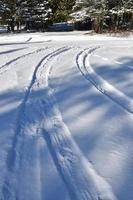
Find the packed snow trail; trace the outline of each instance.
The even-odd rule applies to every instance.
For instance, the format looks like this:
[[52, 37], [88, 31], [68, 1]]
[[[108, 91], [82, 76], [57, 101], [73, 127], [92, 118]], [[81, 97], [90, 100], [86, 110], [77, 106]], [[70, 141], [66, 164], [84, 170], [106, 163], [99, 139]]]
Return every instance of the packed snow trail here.
[[[67, 38], [63, 36], [60, 41], [60, 36], [52, 37], [46, 38], [43, 33], [37, 40], [32, 34], [28, 34], [24, 39], [22, 35], [20, 40], [27, 41], [21, 45], [11, 43], [2, 47], [0, 58], [1, 66], [5, 65], [0, 71], [0, 106], [1, 104], [0, 119], [1, 130], [0, 139], [0, 199], [3, 200], [43, 200], [53, 200], [57, 199], [62, 200], [106, 200], [110, 199], [129, 200], [133, 199], [132, 169], [133, 161], [132, 137], [133, 123], [133, 116], [130, 111], [131, 107], [126, 105], [132, 101], [125, 101], [126, 94], [130, 96], [132, 92], [132, 70], [125, 70], [133, 64], [132, 51], [132, 47], [128, 52], [121, 49], [121, 41], [113, 43], [110, 41], [90, 41], [88, 37], [83, 42], [83, 36], [80, 42], [80, 37]], [[53, 41], [46, 46], [36, 41], [47, 40]], [[112, 58], [119, 61], [123, 61], [123, 66], [116, 65]], [[96, 53], [100, 52], [104, 57], [94, 57]], [[115, 88], [120, 88], [125, 96], [120, 97], [119, 90]], [[16, 47], [29, 47], [19, 51]], [[26, 40], [32, 38], [32, 45]], [[13, 41], [19, 41], [20, 34], [17, 39], [13, 38]], [[23, 55], [33, 52], [37, 52], [23, 57]], [[109, 51], [105, 52], [105, 50], [102, 46], [107, 47]], [[116, 73], [115, 79], [112, 75], [116, 72], [121, 72], [123, 73]], [[130, 47], [129, 40], [125, 44]], [[119, 45], [120, 51], [115, 48]], [[99, 51], [95, 51], [98, 47]], [[64, 46], [64, 48], [58, 48]]]
[[97, 74], [96, 73], [93, 68], [92, 68], [90, 64], [89, 59], [92, 54], [98, 47], [96, 48], [92, 48], [86, 49], [83, 51], [82, 51], [77, 55], [76, 60], [77, 65], [83, 76], [93, 84], [99, 91], [107, 96], [112, 100], [118, 104], [122, 107], [127, 111], [132, 114], [133, 114], [133, 99], [129, 97], [117, 89], [102, 78]]
[[[7, 160], [7, 170], [8, 170], [5, 178], [5, 182], [3, 186], [3, 191], [1, 199], [6, 199], [9, 197], [14, 200], [15, 199], [29, 199], [41, 199], [40, 185], [39, 183], [37, 184], [39, 188], [40, 189], [35, 189], [31, 192], [28, 186], [28, 192], [27, 189], [24, 193], [24, 188], [20, 189], [22, 184], [26, 188], [25, 183], [20, 182], [20, 187], [18, 187], [17, 188], [19, 179], [21, 179], [21, 171], [22, 169], [24, 175], [26, 171], [27, 179], [32, 179], [30, 183], [39, 179], [40, 179], [38, 173], [36, 174], [35, 170], [30, 167], [30, 172], [28, 173], [27, 171], [29, 163], [26, 158], [26, 157], [30, 158], [31, 156], [32, 155], [28, 154], [28, 149], [33, 146], [35, 147], [33, 152], [39, 152], [37, 151], [36, 151], [38, 147], [38, 139], [36, 139], [36, 133], [38, 138], [38, 130], [40, 127], [40, 122], [36, 123], [36, 119], [38, 116], [38, 120], [42, 116], [41, 112], [42, 112], [41, 104], [38, 102], [42, 99], [38, 99], [36, 103], [36, 97], [29, 99], [33, 89], [34, 85], [39, 72], [38, 73], [39, 68], [40, 68], [44, 67], [47, 62], [53, 57], [65, 51], [69, 49], [65, 48], [60, 48], [51, 53], [50, 53], [43, 58], [39, 63], [35, 69], [34, 73], [33, 74], [32, 80], [26, 93], [20, 109], [16, 130], [16, 134], [13, 143], [12, 149], [9, 153]], [[36, 167], [39, 166], [38, 162], [36, 163], [33, 158], [33, 161], [31, 160], [36, 166]], [[33, 123], [33, 127], [31, 129], [31, 123]], [[39, 155], [36, 155], [36, 158], [39, 158]], [[37, 93], [37, 97], [41, 98], [40, 97]], [[27, 154], [30, 156], [28, 157]], [[37, 88], [40, 89], [42, 88]]]
[[45, 116], [46, 116], [44, 122], [42, 130], [43, 135], [46, 140], [52, 156], [59, 172], [67, 187], [71, 197], [71, 199], [78, 200], [99, 200], [97, 199], [106, 200], [111, 200], [116, 199], [109, 184], [101, 177], [97, 173], [89, 162], [84, 156], [79, 149], [77, 145], [74, 141], [68, 128], [63, 121], [56, 100], [54, 96], [54, 91], [49, 87], [46, 91], [45, 98], [43, 102], [44, 106]]
[[48, 100], [45, 100], [44, 105], [46, 120], [43, 131], [44, 137], [46, 140], [58, 170], [62, 177], [70, 193], [71, 199], [78, 200], [99, 200], [97, 199], [104, 200], [117, 200], [113, 193], [111, 188], [107, 182], [101, 177], [97, 174], [93, 167], [89, 162], [83, 155], [74, 141], [67, 126], [65, 125], [59, 112], [57, 104], [52, 93], [47, 95]]
[[[48, 61], [50, 61], [53, 57], [70, 49], [71, 48], [61, 48], [49, 54], [42, 59], [35, 69], [32, 79], [31, 83], [26, 93], [21, 107], [16, 129], [16, 135], [13, 142], [13, 148], [9, 154], [7, 162], [8, 172], [5, 178], [5, 182], [3, 186], [3, 195], [2, 199], [6, 199], [10, 197], [11, 200], [18, 199], [41, 199], [41, 192], [40, 190], [41, 186], [40, 177], [39, 179], [40, 170], [35, 172], [29, 165], [30, 165], [28, 160], [32, 155], [27, 151], [34, 146], [34, 152], [38, 149], [38, 141], [37, 137], [42, 135], [46, 141], [50, 151], [59, 173], [64, 181], [72, 199], [77, 200], [99, 200], [97, 199], [106, 200], [116, 200], [111, 188], [107, 182], [103, 178], [98, 175], [92, 166], [88, 161], [83, 155], [76, 144], [73, 140], [69, 131], [69, 130], [63, 121], [56, 102], [53, 91], [48, 85], [48, 77], [50, 70], [50, 66], [46, 66]], [[35, 192], [32, 192], [29, 189], [24, 191], [24, 187], [25, 183], [20, 181], [22, 179], [22, 175], [21, 171], [26, 173], [27, 178], [30, 182], [37, 181], [38, 188], [31, 190]], [[33, 159], [33, 163], [39, 170], [39, 160], [34, 163]], [[28, 175], [28, 168], [30, 168], [30, 172]], [[37, 119], [41, 119], [38, 122]], [[37, 154], [36, 157], [40, 157]], [[20, 182], [18, 185], [18, 180]]]

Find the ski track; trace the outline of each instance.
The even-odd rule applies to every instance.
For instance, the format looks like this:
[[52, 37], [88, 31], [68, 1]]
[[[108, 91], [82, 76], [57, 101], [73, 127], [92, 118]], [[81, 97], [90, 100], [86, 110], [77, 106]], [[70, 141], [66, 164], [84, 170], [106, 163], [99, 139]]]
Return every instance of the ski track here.
[[[0, 199], [3, 200], [9, 199], [13, 200], [18, 199], [24, 199], [26, 195], [27, 199], [41, 199], [40, 184], [40, 176], [38, 175], [39, 171], [39, 164], [40, 162], [37, 160], [35, 160], [41, 156], [37, 155], [36, 155], [38, 151], [38, 134], [40, 127], [40, 123], [36, 122], [38, 118], [42, 117], [43, 120], [42, 112], [41, 99], [41, 98], [37, 99], [37, 101], [35, 97], [32, 101], [33, 96], [32, 95], [32, 93], [36, 93], [36, 91], [31, 92], [33, 91], [36, 86], [36, 80], [39, 73], [40, 68], [43, 68], [46, 64], [52, 58], [65, 51], [69, 49], [67, 48], [60, 48], [51, 53], [50, 53], [43, 58], [42, 59], [36, 67], [33, 74], [32, 80], [25, 94], [25, 96], [21, 106], [20, 105], [20, 110], [18, 118], [16, 130], [15, 137], [13, 141], [12, 148], [9, 153], [8, 155], [7, 162], [7, 173], [5, 177], [5, 181], [2, 190], [2, 196]], [[33, 188], [31, 192], [30, 189], [30, 185], [28, 185], [28, 183], [23, 182], [23, 181], [19, 183], [20, 187], [16, 190], [18, 183], [16, 182], [23, 178], [21, 177], [25, 175], [29, 180], [31, 179], [35, 182], [39, 189], [35, 188]], [[33, 149], [36, 159], [32, 159], [32, 151]], [[22, 176], [21, 174], [21, 170], [26, 172]], [[21, 186], [25, 188], [24, 193], [21, 189]], [[28, 162], [31, 159], [31, 164]], [[35, 171], [35, 166], [38, 170]], [[30, 94], [32, 98], [30, 99]], [[37, 88], [40, 89], [42, 88]], [[32, 123], [32, 128], [31, 126]], [[36, 174], [36, 179], [35, 177]]]
[[93, 48], [85, 49], [80, 52], [79, 53], [76, 57], [76, 63], [78, 67], [78, 68], [84, 77], [94, 85], [99, 91], [105, 95], [114, 102], [116, 103], [123, 108], [128, 112], [131, 114], [133, 114], [133, 101], [130, 97], [125, 95], [124, 93], [117, 89], [112, 85], [98, 75], [91, 66], [89, 61], [90, 57], [98, 47], [97, 48]]
[[[44, 48], [41, 48], [28, 53], [24, 54], [13, 59], [4, 64], [5, 65], [0, 66], [0, 70], [3, 70], [1, 71], [0, 72], [0, 74], [3, 73], [9, 69], [6, 68], [10, 67], [11, 64], [21, 59], [30, 55], [32, 55], [40, 52], [41, 51], [48, 49], [46, 48], [48, 47]], [[4, 67], [4, 71], [3, 69]]]

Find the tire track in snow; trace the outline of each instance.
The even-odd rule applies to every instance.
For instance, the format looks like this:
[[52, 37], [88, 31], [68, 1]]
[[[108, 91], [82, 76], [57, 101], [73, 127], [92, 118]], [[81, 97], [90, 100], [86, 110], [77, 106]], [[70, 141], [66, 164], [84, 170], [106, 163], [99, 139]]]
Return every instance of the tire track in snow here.
[[[47, 144], [59, 173], [64, 181], [69, 192], [72, 200], [116, 200], [116, 199], [112, 192], [110, 187], [106, 181], [98, 175], [92, 166], [88, 161], [83, 155], [76, 144], [73, 140], [69, 130], [63, 121], [60, 113], [58, 107], [53, 91], [48, 84], [48, 78], [50, 70], [50, 66], [46, 68], [45, 74], [43, 70], [46, 63], [53, 57], [63, 52], [68, 50], [70, 48], [65, 48], [58, 51], [48, 55], [44, 58], [41, 61], [34, 71], [33, 78], [29, 87], [25, 95], [25, 97], [20, 110], [20, 114], [17, 127], [16, 134], [12, 150], [7, 163], [9, 172], [5, 178], [5, 181], [3, 187], [3, 200], [7, 199], [9, 196], [11, 200], [18, 199], [33, 199], [31, 200], [41, 199], [40, 190], [41, 184], [37, 178], [39, 174], [36, 174], [36, 178], [31, 180], [35, 183], [37, 181], [38, 188], [34, 187], [32, 191], [28, 192], [29, 188], [25, 191], [22, 187], [24, 187], [25, 181], [21, 184], [21, 170], [23, 171], [23, 167], [27, 166], [28, 159], [32, 156], [31, 149], [38, 136], [42, 135], [46, 141]], [[31, 166], [28, 166], [28, 169], [25, 170], [27, 177], [35, 163], [39, 167], [38, 161], [34, 162], [33, 158], [33, 163], [29, 162]], [[18, 192], [16, 178], [20, 179], [19, 186], [22, 190]], [[44, 89], [41, 93], [36, 95], [36, 91], [43, 88]], [[36, 122], [36, 114], [39, 118], [39, 122]], [[34, 173], [34, 169], [29, 178], [30, 179]], [[33, 147], [35, 153], [38, 152], [38, 147], [36, 151]], [[23, 172], [22, 176], [24, 176]]]
[[12, 50], [4, 51], [0, 52], [0, 55], [9, 54], [19, 51], [23, 50], [28, 48], [29, 47], [25, 47], [23, 48], [11, 49]]
[[78, 68], [84, 77], [94, 85], [99, 91], [105, 95], [114, 102], [116, 103], [130, 113], [133, 114], [133, 99], [129, 97], [109, 83], [96, 73], [92, 67], [91, 66], [89, 60], [92, 53], [99, 47], [95, 48], [86, 49], [82, 51], [77, 55], [76, 59], [76, 63], [78, 67]]
[[[116, 199], [109, 184], [101, 177], [97, 173], [92, 166], [84, 156], [74, 141], [68, 128], [63, 121], [62, 117], [60, 112], [54, 95], [54, 91], [50, 87], [48, 83], [48, 76], [51, 69], [50, 66], [47, 70], [47, 76], [43, 77], [44, 73], [42, 73], [42, 78], [46, 84], [45, 95], [41, 102], [43, 110], [44, 119], [41, 124], [42, 134], [46, 142], [53, 159], [58, 171], [64, 182], [72, 200], [116, 200]], [[39, 79], [37, 85], [42, 84]]]
[[40, 52], [41, 51], [48, 49], [46, 48], [48, 47], [44, 48], [41, 48], [28, 53], [24, 54], [13, 59], [9, 61], [1, 66], [0, 65], [0, 70], [3, 70], [1, 71], [0, 72], [0, 74], [5, 72], [6, 70], [7, 72], [7, 68], [13, 63], [14, 63], [19, 60], [30, 55], [32, 55]]
[[32, 37], [31, 37], [27, 39], [26, 42], [27, 43], [32, 40]]
[[[20, 108], [17, 125], [16, 130], [15, 137], [13, 141], [12, 148], [8, 154], [7, 163], [7, 174], [5, 175], [5, 179], [2, 190], [2, 195], [1, 200], [9, 199], [13, 200], [18, 199], [33, 199], [31, 200], [41, 199], [41, 194], [40, 187], [41, 189], [40, 175], [39, 177], [40, 171], [39, 160], [36, 159], [40, 157], [39, 154], [38, 140], [40, 125], [41, 127], [41, 121], [43, 118], [43, 108], [41, 102], [41, 96], [37, 93], [36, 88], [41, 89], [43, 88], [38, 88], [38, 82], [36, 86], [37, 78], [40, 79], [40, 68], [44, 68], [47, 63], [53, 58], [59, 54], [64, 52], [68, 50], [68, 48], [60, 48], [44, 56], [36, 67], [33, 74], [31, 82], [25, 94], [25, 96]], [[36, 188], [31, 188], [29, 181], [31, 180], [36, 184], [31, 183]], [[23, 176], [26, 176], [27, 181], [23, 180]], [[34, 154], [36, 158], [32, 158]]]
[[[49, 112], [50, 111], [46, 111], [47, 119], [47, 126], [49, 127], [44, 126], [43, 133], [45, 139], [54, 161], [58, 171], [62, 178], [64, 182], [72, 200], [116, 200], [116, 198], [113, 193], [111, 188], [107, 182], [101, 177], [98, 175], [89, 161], [87, 160], [79, 149], [77, 145], [72, 138], [70, 131], [64, 123], [59, 113], [56, 116], [56, 113], [55, 114], [51, 113], [51, 117], [47, 112]], [[45, 107], [51, 107], [50, 99], [49, 103], [45, 104], [44, 108]], [[56, 110], [54, 105], [54, 112], [57, 112], [59, 111], [57, 110]], [[49, 98], [54, 98], [53, 96], [49, 95]]]

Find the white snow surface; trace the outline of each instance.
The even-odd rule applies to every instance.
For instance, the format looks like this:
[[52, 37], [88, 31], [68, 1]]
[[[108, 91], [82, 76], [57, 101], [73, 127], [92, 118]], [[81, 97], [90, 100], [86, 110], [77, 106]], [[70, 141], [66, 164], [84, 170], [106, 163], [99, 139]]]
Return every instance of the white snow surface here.
[[0, 38], [0, 145], [0, 200], [110, 200], [133, 200], [133, 88], [133, 37], [123, 38], [110, 37], [101, 35], [91, 36], [83, 32], [72, 32], [68, 33], [36, 33], [9, 35], [1, 35]]

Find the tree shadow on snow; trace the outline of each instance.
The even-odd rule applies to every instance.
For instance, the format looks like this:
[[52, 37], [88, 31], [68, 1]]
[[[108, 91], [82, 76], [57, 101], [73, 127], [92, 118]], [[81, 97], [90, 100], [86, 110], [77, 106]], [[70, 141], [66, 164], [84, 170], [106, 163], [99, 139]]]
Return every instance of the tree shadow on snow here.
[[100, 75], [103, 79], [108, 81], [109, 83], [114, 85], [116, 88], [120, 90], [127, 95], [133, 98], [133, 89], [132, 91], [133, 80], [132, 76], [133, 72], [133, 57], [125, 57], [127, 56], [120, 58], [119, 57], [118, 61], [120, 64], [113, 63], [104, 65], [102, 65], [99, 63], [94, 63], [92, 66], [98, 75]]
[[[83, 153], [89, 161], [93, 163], [95, 168], [101, 176], [105, 177], [112, 187], [118, 198], [122, 200], [129, 199], [133, 199], [133, 186], [132, 181], [133, 177], [132, 166], [133, 138], [132, 134], [133, 126], [133, 118], [132, 114], [125, 110], [119, 105], [111, 99], [99, 91], [88, 81], [84, 79], [84, 77], [81, 78], [81, 74], [74, 70], [72, 71], [67, 71], [61, 76], [56, 75], [56, 77], [52, 76], [50, 80], [51, 86], [55, 91], [55, 95], [64, 121], [68, 127], [74, 139], [80, 148]], [[128, 58], [124, 64], [123, 62], [124, 70], [122, 66], [117, 69], [113, 71], [109, 71], [107, 66], [103, 66], [96, 69], [96, 73], [104, 77], [103, 72], [107, 75], [105, 76], [107, 80], [113, 79], [112, 84], [116, 81], [120, 84], [125, 80], [126, 84], [124, 90], [126, 87], [130, 90], [125, 92], [132, 92], [131, 87], [128, 86], [133, 83], [131, 79], [130, 81], [128, 76], [132, 70], [126, 67], [132, 64], [133, 60], [132, 58]], [[121, 58], [121, 61], [126, 59], [125, 58]]]
[[[121, 107], [99, 91], [88, 81], [84, 79], [75, 67], [73, 71], [67, 71], [62, 76], [50, 77], [50, 86], [54, 91], [55, 97], [64, 121], [69, 128], [73, 138], [85, 156], [94, 166], [94, 167], [101, 176], [105, 177], [112, 187], [117, 197], [122, 200], [129, 199], [133, 199], [133, 186], [132, 182], [133, 178], [132, 165], [133, 164], [132, 157], [133, 148], [132, 150], [133, 140], [132, 136], [133, 124], [133, 116], [130, 114]], [[1, 154], [0, 161], [1, 159], [0, 170], [2, 174], [3, 165], [8, 171], [12, 172], [14, 167], [15, 160], [14, 153], [15, 147], [17, 144], [16, 128], [18, 125], [19, 109], [24, 98], [26, 92], [14, 91], [9, 91], [0, 95], [0, 103], [1, 107], [0, 116], [0, 146]], [[39, 150], [41, 158], [40, 162], [41, 168], [41, 174], [42, 186], [41, 190], [43, 198], [47, 200], [56, 200], [55, 199], [62, 200], [68, 197], [63, 195], [68, 193], [67, 192], [60, 178], [57, 182], [58, 173], [55, 167], [52, 167], [55, 165], [53, 161], [44, 139], [42, 140], [39, 134], [34, 137], [31, 133], [25, 140], [32, 138], [33, 142], [31, 146], [28, 147], [28, 143], [26, 143], [27, 161], [28, 165], [27, 173], [34, 168], [36, 164], [36, 160], [31, 158], [35, 158]], [[102, 66], [94, 70], [99, 74], [111, 81], [120, 83], [129, 78], [127, 73], [130, 73], [131, 69], [127, 69], [126, 66], [131, 65], [133, 62], [132, 58], [121, 58], [121, 61], [125, 62], [125, 67], [120, 66], [115, 70], [111, 70], [108, 73], [108, 66]], [[43, 115], [39, 115], [34, 112], [34, 121], [39, 123], [42, 119]], [[36, 98], [41, 94], [43, 94], [43, 89], [34, 94]], [[132, 82], [130, 81], [125, 83], [130, 92], [131, 88], [129, 87]], [[36, 144], [36, 139], [41, 145], [41, 149], [38, 150]], [[34, 123], [32, 120], [27, 125], [32, 127]], [[22, 170], [21, 175], [23, 180], [24, 175]], [[25, 168], [23, 162], [22, 164], [24, 170]], [[51, 171], [51, 166], [54, 171]], [[0, 175], [1, 178], [4, 175]], [[33, 97], [32, 96], [34, 102], [34, 95]]]
[[[5, 195], [0, 198], [5, 198], [9, 195], [12, 199], [12, 188], [15, 188], [14, 183], [13, 174], [17, 175], [19, 186], [22, 191], [25, 198], [30, 198], [29, 196], [25, 196], [30, 192], [34, 194], [35, 190], [34, 188], [38, 189], [38, 181], [33, 177], [39, 174], [41, 184], [40, 188], [41, 194], [42, 199], [51, 200], [60, 199], [58, 200], [66, 199], [68, 200], [68, 193], [64, 185], [62, 180], [59, 176], [58, 172], [48, 149], [44, 138], [39, 134], [38, 129], [35, 135], [33, 134], [34, 130], [31, 129], [31, 135], [27, 133], [23, 133], [23, 129], [28, 130], [26, 127], [27, 125], [32, 127], [35, 123], [39, 123], [42, 119], [42, 115], [38, 115], [37, 113], [31, 113], [33, 112], [22, 107], [22, 101], [24, 100], [25, 92], [16, 91], [12, 90], [7, 92], [0, 95], [0, 103], [1, 107], [0, 116], [0, 153], [0, 161], [1, 159], [0, 168], [0, 172], [1, 182], [3, 182], [3, 186], [0, 185], [1, 195]], [[43, 90], [34, 92], [34, 96], [36, 97], [43, 93]], [[34, 114], [33, 121], [30, 121], [30, 116], [27, 114]], [[26, 123], [25, 119], [29, 119], [29, 123]], [[20, 166], [20, 170], [17, 169], [16, 165]], [[39, 163], [40, 169], [38, 169], [38, 161]], [[35, 108], [34, 111], [39, 112]], [[20, 159], [18, 161], [18, 154]], [[34, 104], [34, 98], [33, 100], [33, 106]], [[34, 187], [31, 185], [34, 184]], [[21, 123], [21, 125], [18, 124]]]

